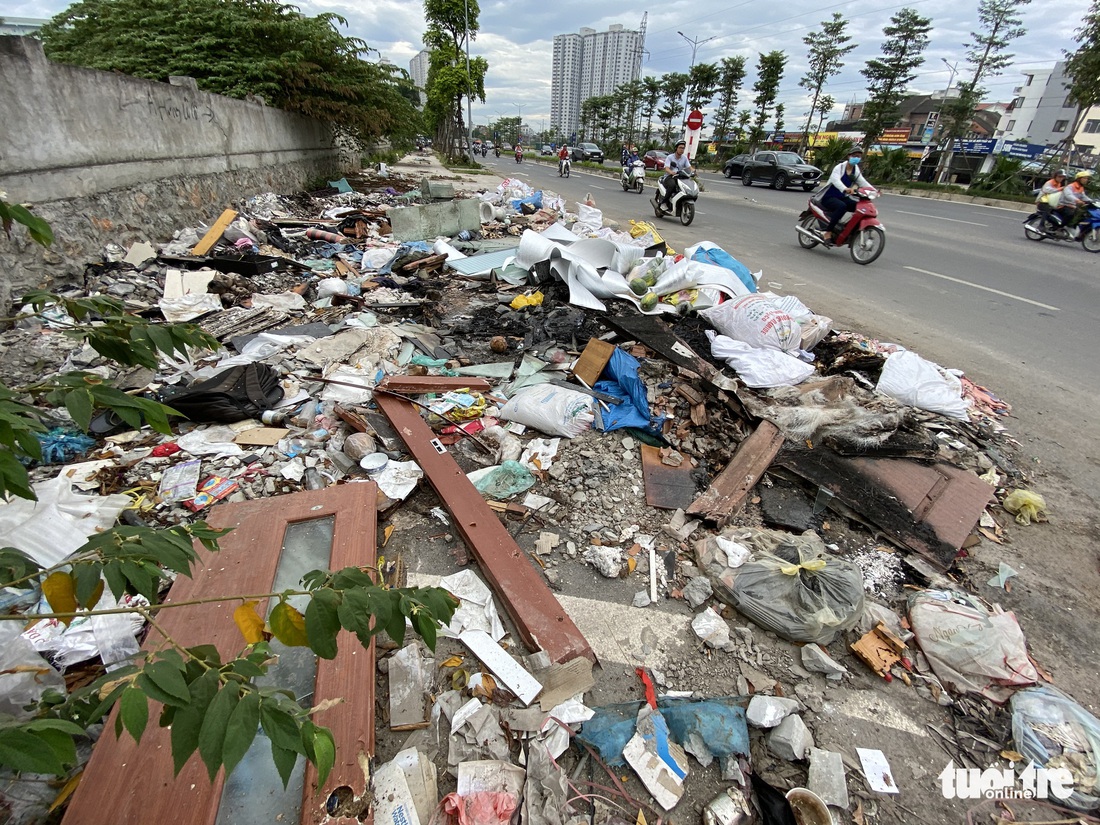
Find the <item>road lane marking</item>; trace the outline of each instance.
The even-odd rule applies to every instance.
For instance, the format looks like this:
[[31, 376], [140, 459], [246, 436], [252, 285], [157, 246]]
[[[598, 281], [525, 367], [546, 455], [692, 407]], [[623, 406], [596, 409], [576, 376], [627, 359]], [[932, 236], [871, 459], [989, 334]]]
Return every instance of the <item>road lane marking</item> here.
[[1060, 311], [1060, 308], [1042, 303], [1006, 292], [964, 280], [914, 267], [910, 266], [904, 266], [903, 268], [909, 270], [956, 283], [972, 287], [981, 290], [989, 292], [1008, 298], [1053, 311]]
[[980, 223], [931, 215], [923, 213], [910, 212], [902, 210], [895, 210], [900, 214], [919, 216], [939, 220], [953, 222], [988, 228], [988, 225]]
[[602, 190], [608, 188], [603, 186], [602, 186], [592, 183], [594, 184], [588, 184], [593, 188], [600, 189]]

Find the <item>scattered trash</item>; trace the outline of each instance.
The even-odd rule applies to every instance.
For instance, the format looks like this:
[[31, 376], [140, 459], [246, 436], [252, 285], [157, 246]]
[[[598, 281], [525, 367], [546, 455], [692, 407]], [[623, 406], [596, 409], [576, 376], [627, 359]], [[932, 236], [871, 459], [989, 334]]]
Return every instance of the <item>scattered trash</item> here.
[[1016, 489], [1009, 492], [1002, 505], [1006, 511], [1015, 515], [1015, 519], [1018, 524], [1027, 525], [1033, 522], [1047, 522], [1047, 512], [1045, 500], [1039, 495], [1027, 490]]
[[939, 413], [949, 417], [964, 421], [968, 420], [969, 401], [963, 398], [962, 385], [957, 376], [912, 352], [900, 351], [887, 356], [876, 390], [905, 404]]
[[948, 689], [958, 693], [976, 692], [1000, 704], [1012, 696], [1013, 689], [1034, 684], [1040, 676], [1029, 658], [1023, 633], [1013, 613], [995, 608], [991, 614], [975, 597], [956, 591], [923, 590], [909, 597], [909, 617], [914, 634], [933, 670]]
[[1003, 562], [1000, 561], [998, 571], [987, 583], [991, 587], [996, 587], [1009, 592], [1011, 591], [1011, 586], [1008, 579], [1018, 576], [1018, 572]]
[[1080, 811], [1097, 811], [1100, 807], [1100, 721], [1079, 704], [1052, 686], [1042, 685], [1020, 690], [1013, 694], [1011, 701], [1013, 742], [1017, 751], [1040, 768], [1066, 770], [1072, 779], [1072, 794], [1058, 802]]
[[856, 749], [866, 781], [870, 790], [876, 793], [895, 794], [900, 793], [885, 755], [881, 750], [861, 748]]
[[[911, 667], [907, 646], [900, 638], [886, 628], [884, 622], [879, 622], [852, 645], [851, 649], [870, 669], [888, 682], [893, 680], [893, 667], [899, 663], [908, 671]], [[903, 673], [902, 678], [908, 682], [908, 677]]]
[[687, 756], [682, 747], [671, 740], [667, 724], [660, 711], [645, 705], [638, 713], [636, 731], [623, 750], [623, 756], [661, 807], [667, 811], [675, 807], [683, 794], [683, 784], [688, 772]]
[[705, 643], [707, 647], [723, 650], [730, 644], [729, 627], [726, 622], [711, 606], [699, 614], [692, 620], [691, 626], [697, 637]]

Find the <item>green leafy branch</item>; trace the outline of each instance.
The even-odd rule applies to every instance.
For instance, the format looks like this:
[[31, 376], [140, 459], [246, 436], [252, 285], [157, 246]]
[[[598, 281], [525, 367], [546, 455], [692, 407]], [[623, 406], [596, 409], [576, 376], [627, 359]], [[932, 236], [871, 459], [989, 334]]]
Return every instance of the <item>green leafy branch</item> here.
[[[314, 710], [303, 708], [289, 691], [256, 685], [276, 659], [268, 642], [272, 637], [290, 647], [308, 647], [321, 658], [336, 658], [340, 630], [352, 632], [365, 647], [383, 630], [398, 644], [403, 643], [407, 619], [433, 650], [439, 622], [449, 623], [458, 603], [450, 593], [437, 587], [388, 589], [375, 583], [372, 571], [353, 567], [334, 572], [315, 570], [303, 577], [305, 589], [158, 603], [164, 568], [187, 576], [198, 559], [191, 538], [213, 551], [224, 532], [200, 523], [160, 531], [121, 526], [92, 539], [63, 564], [44, 569], [16, 548], [0, 549], [0, 585], [26, 590], [40, 584], [53, 612], [0, 615], [0, 620], [36, 621], [121, 613], [140, 613], [168, 646], [137, 664], [109, 673], [67, 698], [53, 693], [42, 698], [42, 717], [28, 722], [0, 721], [0, 764], [17, 771], [63, 774], [76, 762], [73, 738], [104, 717], [117, 702], [116, 736], [124, 730], [139, 741], [148, 724], [151, 700], [163, 705], [157, 724], [169, 728], [176, 774], [197, 750], [212, 779], [222, 766], [229, 774], [241, 760], [261, 727], [270, 739], [272, 759], [285, 785], [299, 755], [315, 764], [322, 784], [335, 760], [335, 741], [330, 731], [312, 722]], [[248, 646], [236, 657], [224, 662], [214, 645], [181, 646], [155, 618], [161, 610], [235, 600], [241, 602], [233, 616]], [[129, 592], [143, 595], [151, 603], [95, 610], [104, 590], [104, 580], [117, 601]], [[261, 599], [278, 599], [266, 622], [255, 609]], [[304, 614], [290, 603], [292, 596], [309, 598]]]
[[45, 220], [33, 214], [25, 207], [19, 204], [11, 204], [4, 197], [0, 192], [0, 224], [10, 239], [13, 224], [18, 223], [25, 226], [33, 241], [45, 247], [52, 245], [54, 237], [51, 227]]

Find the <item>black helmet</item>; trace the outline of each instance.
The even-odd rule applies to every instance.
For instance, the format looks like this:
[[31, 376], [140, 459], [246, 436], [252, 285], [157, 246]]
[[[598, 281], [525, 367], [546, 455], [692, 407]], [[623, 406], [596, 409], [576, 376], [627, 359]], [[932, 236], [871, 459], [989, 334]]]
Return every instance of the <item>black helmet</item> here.
[[1059, 169], [1054, 173], [1054, 177], [1068, 177], [1068, 172], [1064, 169]]

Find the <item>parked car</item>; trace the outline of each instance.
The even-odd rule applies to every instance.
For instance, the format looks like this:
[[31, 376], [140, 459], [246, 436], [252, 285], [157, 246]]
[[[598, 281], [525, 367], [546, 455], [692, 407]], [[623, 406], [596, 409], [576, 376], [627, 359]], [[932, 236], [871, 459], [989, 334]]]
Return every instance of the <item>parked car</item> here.
[[658, 169], [663, 169], [664, 165], [664, 161], [669, 153], [661, 150], [650, 150], [645, 153], [642, 159], [647, 170]]
[[602, 164], [604, 161], [604, 154], [600, 148], [594, 143], [581, 143], [572, 149], [572, 161], [590, 161]]
[[[784, 190], [791, 186], [800, 186], [807, 192], [816, 188], [822, 176], [822, 170], [805, 162], [797, 153], [784, 151], [759, 151], [741, 163], [741, 180], [744, 185], [749, 186], [756, 182], [768, 183], [772, 188]], [[725, 165], [724, 172], [728, 178], [733, 176], [731, 165], [735, 168], [736, 156]]]
[[551, 156], [555, 153], [552, 148], [549, 144], [543, 144], [540, 149], [540, 156]]
[[500, 145], [501, 151], [512, 151], [513, 147], [510, 143], [505, 142]]
[[742, 153], [729, 158], [725, 163], [723, 169], [724, 175], [728, 178], [740, 177], [743, 171], [745, 163], [752, 157], [752, 153]]

